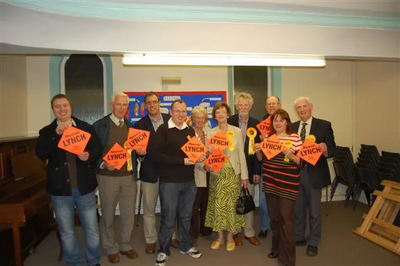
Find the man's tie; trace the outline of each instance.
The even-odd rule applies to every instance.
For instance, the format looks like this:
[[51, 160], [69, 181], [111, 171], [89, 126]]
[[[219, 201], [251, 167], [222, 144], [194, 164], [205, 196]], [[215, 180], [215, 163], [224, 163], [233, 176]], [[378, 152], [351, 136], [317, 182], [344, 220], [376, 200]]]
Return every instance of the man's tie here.
[[306, 137], [306, 127], [307, 123], [302, 123], [302, 127], [301, 130], [300, 135], [302, 142], [304, 142]]
[[119, 126], [118, 124], [119, 127], [123, 127], [124, 123], [123, 119], [122, 121], [121, 119], [119, 122]]

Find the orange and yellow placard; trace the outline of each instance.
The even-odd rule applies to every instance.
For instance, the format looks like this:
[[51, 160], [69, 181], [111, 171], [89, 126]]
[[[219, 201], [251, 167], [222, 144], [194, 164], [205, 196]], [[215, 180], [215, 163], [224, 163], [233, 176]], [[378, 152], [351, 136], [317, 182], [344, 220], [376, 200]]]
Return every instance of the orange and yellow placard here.
[[297, 156], [301, 158], [311, 164], [314, 165], [316, 164], [322, 154], [322, 153], [319, 149], [317, 144], [310, 139], [306, 139], [303, 144], [301, 149], [298, 151]]
[[261, 134], [270, 134], [271, 124], [271, 116], [268, 117], [268, 118], [262, 121], [258, 124], [256, 126], [259, 130]]
[[131, 156], [131, 154], [124, 149], [120, 144], [116, 143], [115, 143], [111, 149], [109, 151], [103, 158], [108, 164], [113, 165], [116, 169], [120, 170], [125, 163]]
[[141, 130], [133, 128], [129, 128], [129, 130], [126, 144], [127, 148], [135, 150], [140, 147], [142, 147], [143, 150], [146, 150], [149, 141], [150, 133], [149, 131]]
[[278, 137], [274, 134], [260, 143], [260, 147], [263, 152], [268, 159], [270, 159], [274, 157], [280, 153], [284, 148]]
[[58, 147], [69, 152], [74, 154], [79, 155], [83, 153], [87, 144], [88, 143], [91, 136], [91, 134], [82, 130], [79, 129], [73, 126], [70, 126], [64, 130], [63, 134], [58, 144]]
[[227, 161], [228, 159], [225, 154], [222, 153], [220, 149], [216, 149], [207, 159], [204, 164], [208, 167], [213, 167], [213, 171], [214, 173], [218, 173], [223, 166]]
[[221, 151], [229, 147], [230, 145], [230, 143], [225, 133], [221, 130], [208, 139], [208, 143], [210, 146], [214, 146], [218, 147]]
[[189, 141], [184, 144], [181, 148], [181, 149], [188, 157], [189, 158], [196, 162], [202, 155], [208, 151], [208, 148], [195, 136], [193, 136], [193, 137], [189, 139]]

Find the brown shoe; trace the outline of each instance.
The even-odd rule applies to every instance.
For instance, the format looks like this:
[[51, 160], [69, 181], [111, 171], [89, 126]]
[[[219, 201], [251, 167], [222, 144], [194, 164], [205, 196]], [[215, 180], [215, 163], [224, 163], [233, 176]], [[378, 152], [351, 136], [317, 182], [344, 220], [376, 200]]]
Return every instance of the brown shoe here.
[[131, 249], [133, 250], [125, 251], [120, 251], [120, 254], [127, 256], [130, 259], [135, 259], [138, 257], [138, 253], [135, 250]]
[[241, 235], [241, 233], [237, 233], [239, 234], [235, 234], [233, 237], [234, 241], [237, 246], [241, 246], [243, 245], [243, 241]]
[[176, 239], [172, 239], [171, 243], [171, 247], [178, 249], [179, 247], [179, 241]]
[[108, 255], [108, 259], [110, 263], [118, 263], [120, 260], [118, 253], [113, 253], [115, 254], [110, 254]]
[[245, 237], [245, 239], [249, 240], [249, 242], [253, 245], [260, 245], [260, 241], [254, 236], [250, 237]]
[[156, 249], [156, 243], [150, 243], [152, 244], [147, 244], [145, 250], [146, 253], [149, 254], [154, 254]]

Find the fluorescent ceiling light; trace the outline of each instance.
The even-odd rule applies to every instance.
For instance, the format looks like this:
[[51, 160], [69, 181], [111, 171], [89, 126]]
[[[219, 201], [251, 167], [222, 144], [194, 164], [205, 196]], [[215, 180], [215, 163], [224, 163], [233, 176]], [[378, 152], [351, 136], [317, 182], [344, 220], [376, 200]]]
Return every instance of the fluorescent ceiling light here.
[[153, 53], [141, 52], [143, 53], [125, 54], [123, 58], [123, 65], [180, 65], [203, 66], [283, 66], [306, 67], [321, 67], [325, 66], [325, 59], [321, 56], [299, 55], [287, 55], [265, 54], [238, 54], [216, 53]]

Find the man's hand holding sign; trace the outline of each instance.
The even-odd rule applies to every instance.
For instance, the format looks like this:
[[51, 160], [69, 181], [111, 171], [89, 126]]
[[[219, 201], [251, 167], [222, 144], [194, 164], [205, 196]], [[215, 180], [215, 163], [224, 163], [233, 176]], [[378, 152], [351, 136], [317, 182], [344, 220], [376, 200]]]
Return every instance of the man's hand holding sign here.
[[138, 155], [143, 156], [147, 153], [146, 151], [150, 135], [150, 131], [141, 130], [133, 128], [129, 128], [128, 139], [127, 137], [126, 147], [129, 149], [135, 150]]
[[299, 151], [297, 155], [304, 160], [313, 165], [315, 165], [318, 161], [323, 152], [320, 148], [320, 146], [323, 150], [325, 146], [325, 152], [327, 151], [326, 144], [324, 143], [317, 144], [314, 142], [315, 138], [315, 136], [313, 140], [313, 135], [310, 135], [304, 142], [301, 149]]
[[[129, 152], [125, 151], [127, 150], [117, 143], [115, 143], [111, 149], [109, 151], [103, 158], [105, 162], [103, 166], [105, 168], [106, 168], [111, 171], [115, 169], [119, 170], [131, 156]], [[107, 162], [107, 166], [105, 165]]]
[[[187, 163], [191, 162], [195, 163], [199, 161], [204, 161], [205, 159], [205, 154], [207, 153], [208, 149], [196, 136], [191, 137], [186, 144], [181, 147], [182, 150], [188, 157]], [[185, 159], [185, 163], [186, 165], [186, 161]]]
[[62, 134], [62, 136], [58, 144], [58, 147], [67, 151], [68, 152], [78, 155], [78, 158], [83, 161], [87, 161], [89, 158], [89, 153], [85, 150], [86, 146], [89, 141], [91, 134], [72, 126], [67, 126], [64, 124], [57, 126], [56, 132]]

